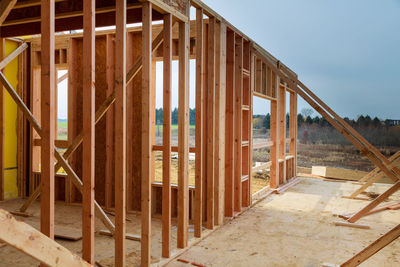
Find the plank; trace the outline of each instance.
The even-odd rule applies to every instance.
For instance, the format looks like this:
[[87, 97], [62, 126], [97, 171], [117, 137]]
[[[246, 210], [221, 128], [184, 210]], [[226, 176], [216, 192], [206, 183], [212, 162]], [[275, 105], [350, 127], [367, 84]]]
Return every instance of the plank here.
[[164, 15], [164, 20], [163, 65], [163, 169], [162, 173], [163, 177], [162, 190], [162, 256], [166, 258], [170, 258], [171, 240], [171, 121], [172, 77], [172, 15], [169, 14]]
[[127, 13], [126, 0], [116, 1], [116, 22], [115, 45], [115, 119], [115, 148], [115, 219], [115, 266], [125, 266], [126, 260], [126, 244], [125, 240], [126, 226], [126, 19]]
[[[0, 66], [0, 70], [2, 70], [13, 60], [17, 57], [24, 51], [28, 48], [28, 47], [27, 43], [22, 43], [18, 48], [13, 51], [13, 52], [3, 59], [4, 55], [1, 58]], [[5, 40], [4, 38], [3, 40]], [[4, 51], [4, 48], [3, 49]]]
[[55, 104], [55, 57], [54, 53], [55, 19], [55, 5], [54, 0], [47, 0], [42, 2], [41, 7], [41, 16], [42, 20], [41, 27], [41, 42], [42, 46], [41, 55], [41, 120], [42, 124], [41, 135], [42, 142], [41, 147], [41, 189], [42, 193], [41, 202], [41, 232], [54, 240], [54, 169], [53, 165], [54, 145], [55, 135], [54, 128], [55, 124], [54, 117], [56, 111], [54, 110]]
[[[271, 108], [270, 131], [270, 137], [272, 144], [270, 148], [270, 159], [271, 163], [270, 172], [270, 187], [274, 189], [278, 188], [279, 182], [279, 152], [278, 154], [279, 148], [278, 143], [279, 137], [280, 131], [279, 133], [278, 122], [279, 119], [278, 114], [278, 100], [274, 101], [271, 101], [270, 110]], [[267, 84], [269, 91], [273, 92], [273, 78], [276, 75], [272, 73], [271, 69], [268, 69], [267, 76]]]
[[195, 104], [196, 108], [195, 119], [195, 151], [196, 155], [195, 160], [195, 201], [194, 224], [194, 236], [200, 238], [202, 233], [203, 209], [202, 211], [203, 183], [202, 181], [203, 177], [203, 144], [204, 128], [203, 121], [204, 99], [204, 52], [204, 41], [203, 36], [204, 34], [203, 9], [196, 9], [196, 79], [195, 98], [196, 96]]
[[242, 183], [241, 179], [242, 175], [242, 114], [242, 110], [243, 76], [243, 38], [240, 36], [235, 36], [235, 109], [234, 118], [235, 122], [234, 153], [234, 186], [235, 190], [234, 195], [234, 211], [240, 212], [242, 208]]
[[297, 121], [297, 94], [293, 92], [290, 92], [290, 112], [289, 116], [290, 120], [289, 129], [289, 136], [290, 140], [289, 147], [289, 155], [294, 156], [293, 167], [293, 176], [297, 176], [297, 126], [298, 128]]
[[179, 22], [179, 72], [178, 107], [179, 111], [178, 116], [178, 223], [177, 244], [178, 248], [185, 248], [188, 244], [188, 232], [189, 210], [189, 186], [188, 182], [189, 176], [189, 114], [189, 24], [187, 23]]
[[[369, 180], [370, 178], [375, 176], [380, 170], [379, 168], [376, 168], [370, 172], [358, 181], [361, 182], [365, 182]], [[397, 151], [395, 154], [390, 157], [389, 156], [389, 160], [393, 165], [393, 161], [400, 157], [400, 151]]]
[[151, 92], [152, 62], [151, 53], [152, 25], [152, 4], [149, 2], [144, 2], [142, 9], [142, 59], [143, 63], [142, 72], [142, 119], [141, 117], [142, 125], [141, 134], [142, 146], [141, 157], [142, 155], [141, 201], [141, 266], [149, 266], [151, 262], [150, 255], [151, 251], [151, 171], [151, 122], [150, 118], [152, 103]]
[[215, 18], [209, 18], [207, 47], [208, 49], [207, 54], [207, 82], [208, 80], [207, 89], [207, 115], [206, 119], [207, 123], [206, 127], [207, 131], [207, 137], [206, 144], [207, 142], [206, 159], [206, 173], [207, 209], [207, 229], [213, 229], [214, 225], [214, 187], [215, 173], [214, 164], [215, 148], [214, 146], [215, 142], [214, 138], [215, 134], [215, 112], [214, 108], [215, 100], [215, 52], [216, 40], [215, 36], [216, 26], [216, 22]]
[[0, 209], [0, 239], [4, 241], [9, 245], [15, 248], [48, 266], [91, 266], [91, 265], [78, 256], [48, 237], [26, 223], [15, 220], [15, 218], [3, 209]]
[[82, 258], [92, 265], [94, 264], [94, 231], [94, 202], [95, 170], [95, 15], [95, 0], [84, 0], [83, 5], [84, 18], [83, 21], [84, 26], [83, 39], [83, 66], [83, 110], [83, 134], [82, 179], [83, 183], [82, 200], [82, 231], [83, 235], [82, 246]]
[[286, 171], [286, 163], [287, 163], [285, 159], [286, 151], [286, 96], [286, 88], [282, 86], [281, 87], [278, 82], [277, 86], [278, 90], [278, 113], [279, 121], [278, 119], [279, 137], [279, 150], [278, 148], [279, 154], [279, 159], [283, 160], [282, 165], [283, 163], [283, 171], [284, 172], [279, 174], [280, 179], [279, 183], [282, 184], [282, 183], [286, 183], [286, 176], [287, 178]]
[[[4, 200], [4, 174], [5, 160], [4, 156], [5, 156], [4, 152], [5, 148], [5, 98], [4, 87], [0, 85], [0, 201]], [[0, 38], [0, 60], [3, 62], [5, 54], [5, 40], [4, 38]], [[1, 68], [0, 71], [2, 71]]]
[[226, 69], [226, 105], [225, 128], [226, 128], [225, 135], [225, 216], [229, 217], [233, 217], [234, 213], [234, 143], [234, 139], [235, 119], [234, 120], [235, 101], [235, 35], [233, 31], [227, 30], [227, 52]]
[[370, 229], [371, 227], [369, 225], [361, 224], [350, 223], [348, 222], [337, 221], [333, 223], [337, 226], [345, 226], [354, 228], [365, 229]]
[[12, 9], [15, 5], [17, 1], [18, 0], [2, 0], [0, 3], [0, 24], [1, 26], [6, 19]]
[[391, 243], [398, 238], [399, 238], [400, 234], [400, 225], [398, 225], [384, 235], [379, 238], [360, 252], [341, 265], [340, 266], [344, 267], [357, 266], [372, 256]]

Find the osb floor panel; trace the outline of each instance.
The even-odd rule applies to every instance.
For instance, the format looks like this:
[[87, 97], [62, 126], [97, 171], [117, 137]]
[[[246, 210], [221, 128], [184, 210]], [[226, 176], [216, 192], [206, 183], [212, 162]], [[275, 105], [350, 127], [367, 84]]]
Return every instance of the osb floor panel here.
[[[251, 209], [221, 228], [177, 258], [201, 264], [207, 266], [320, 266], [325, 262], [337, 264], [343, 263], [348, 259], [385, 233], [400, 223], [400, 210], [394, 211], [385, 211], [362, 218], [358, 223], [371, 225], [371, 230], [366, 230], [333, 225], [334, 221], [342, 220], [332, 214], [353, 212], [364, 206], [366, 201], [344, 199], [340, 196], [347, 195], [355, 190], [359, 186], [348, 183], [327, 182], [319, 179], [304, 179], [299, 183], [281, 195], [274, 195], [260, 202]], [[396, 240], [360, 266], [400, 266], [400, 240]], [[372, 186], [368, 191], [377, 193], [382, 192], [389, 186], [381, 184]], [[191, 266], [175, 260], [167, 266]], [[400, 199], [400, 191], [390, 198], [390, 201]]]
[[[358, 223], [369, 224], [373, 229], [366, 230], [335, 226], [331, 223], [341, 219], [333, 216], [333, 214], [354, 212], [367, 203], [366, 201], [343, 199], [339, 196], [348, 195], [355, 190], [358, 186], [348, 183], [325, 182], [317, 179], [302, 179], [302, 181], [281, 195], [273, 195], [262, 201], [235, 219], [230, 221], [224, 226], [218, 229], [202, 241], [177, 258], [199, 263], [208, 266], [320, 266], [323, 262], [338, 263], [343, 262], [395, 226], [400, 222], [400, 211], [385, 211], [362, 218]], [[67, 206], [60, 204], [56, 204], [55, 215], [55, 224], [70, 227], [80, 231], [81, 227], [81, 208], [77, 206]], [[381, 251], [366, 262], [363, 266], [400, 266], [400, 239]], [[0, 266], [37, 266], [38, 262], [9, 246], [0, 248]], [[114, 243], [112, 238], [96, 235], [95, 259], [106, 266], [113, 266]], [[153, 218], [152, 229], [152, 241], [153, 263], [157, 262], [160, 256], [161, 246], [161, 221]], [[127, 240], [127, 266], [139, 266], [140, 243], [135, 241]], [[140, 217], [133, 214], [128, 214], [127, 231], [132, 234], [140, 234]], [[28, 211], [33, 213], [34, 217], [25, 218], [18, 217], [19, 221], [38, 222], [40, 210], [39, 202], [35, 202]], [[11, 201], [0, 202], [0, 207], [10, 211], [15, 210], [24, 202], [20, 198]], [[57, 240], [62, 245], [80, 255], [82, 243], [78, 241], [73, 242], [69, 241]], [[376, 193], [383, 192], [389, 185], [374, 185], [369, 191]], [[176, 225], [172, 230], [172, 247], [176, 248]], [[193, 266], [175, 260], [168, 266]], [[105, 229], [101, 222], [96, 219], [96, 230]], [[390, 200], [400, 200], [400, 192], [390, 198]], [[189, 235], [191, 241], [195, 240], [191, 231]]]

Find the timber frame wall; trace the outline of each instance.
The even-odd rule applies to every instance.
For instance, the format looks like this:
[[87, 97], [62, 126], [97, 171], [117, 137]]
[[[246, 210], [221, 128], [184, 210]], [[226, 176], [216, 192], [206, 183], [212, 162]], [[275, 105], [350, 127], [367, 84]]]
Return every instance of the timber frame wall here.
[[[270, 188], [277, 188], [296, 176], [297, 156], [297, 95], [294, 83], [283, 82], [281, 70], [294, 79], [298, 76], [199, 0], [150, 1], [116, 1], [116, 6], [107, 6], [105, 1], [84, 0], [82, 5], [61, 0], [17, 1], [6, 20], [0, 22], [1, 38], [41, 33], [41, 37], [29, 39], [20, 56], [21, 80], [22, 88], [12, 96], [24, 115], [17, 128], [21, 137], [19, 176], [20, 196], [28, 199], [20, 211], [25, 211], [34, 200], [41, 196], [41, 232], [54, 239], [54, 202], [81, 203], [83, 212], [83, 259], [94, 265], [94, 210], [99, 211], [100, 219], [115, 238], [115, 266], [125, 266], [125, 212], [139, 212], [142, 219], [141, 244], [141, 262], [144, 267], [150, 265], [151, 217], [159, 214], [162, 219], [162, 257], [171, 258], [171, 217], [177, 217], [177, 248], [187, 248], [189, 219], [193, 224], [195, 237], [202, 237], [202, 226], [212, 229], [223, 224], [225, 217], [233, 217], [252, 204], [251, 183], [253, 169], [252, 158], [253, 141], [252, 134], [253, 95], [271, 101], [271, 141], [260, 146], [270, 146], [271, 161], [265, 167], [270, 166], [271, 174]], [[56, 84], [68, 77], [68, 141], [56, 140]], [[155, 66], [157, 61], [163, 61], [163, 146], [155, 145]], [[178, 92], [179, 103], [178, 146], [171, 146], [172, 60], [179, 60]], [[195, 85], [196, 116], [195, 146], [189, 148], [189, 59], [196, 62]], [[163, 172], [162, 183], [154, 183], [153, 163], [155, 151], [163, 151]], [[178, 152], [178, 185], [171, 185], [171, 152]], [[189, 152], [195, 153], [195, 186], [189, 186]], [[289, 136], [286, 127], [286, 92], [290, 93]], [[83, 29], [83, 34], [55, 35], [55, 31]], [[109, 220], [103, 209], [116, 211], [115, 224]], [[116, 25], [116, 30], [95, 32], [95, 27]], [[190, 6], [195, 9], [196, 19], [189, 21]], [[57, 70], [67, 70], [68, 74], [57, 79]], [[126, 28], [127, 23], [143, 23], [140, 27]], [[1, 80], [8, 92], [13, 89]], [[62, 167], [67, 174], [56, 173]], [[41, 16], [35, 17], [36, 11], [41, 11]], [[2, 149], [4, 138], [2, 134], [0, 143]], [[4, 111], [4, 103], [0, 101], [0, 106]], [[0, 172], [0, 182], [5, 176]], [[161, 20], [163, 24], [152, 24]], [[0, 162], [5, 159], [2, 152]]]

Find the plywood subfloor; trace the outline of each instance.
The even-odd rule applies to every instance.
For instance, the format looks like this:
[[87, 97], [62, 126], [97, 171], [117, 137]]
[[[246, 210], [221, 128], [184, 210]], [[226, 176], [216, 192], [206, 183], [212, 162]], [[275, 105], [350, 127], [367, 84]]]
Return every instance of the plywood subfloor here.
[[[342, 220], [332, 214], [345, 213], [356, 211], [367, 203], [366, 201], [343, 199], [341, 195], [348, 195], [358, 187], [348, 182], [344, 183], [328, 182], [317, 179], [303, 179], [300, 183], [291, 188], [283, 194], [269, 197], [223, 227], [217, 230], [178, 258], [208, 266], [319, 266], [326, 262], [338, 264], [342, 263], [398, 224], [400, 220], [400, 211], [385, 211], [362, 218], [359, 223], [371, 225], [371, 229], [367, 230], [336, 226], [332, 225], [334, 221]], [[400, 266], [400, 239], [393, 243], [376, 254], [361, 266]], [[369, 191], [376, 193], [383, 192], [389, 185], [380, 184], [372, 186]], [[167, 266], [191, 266], [175, 260]], [[400, 199], [400, 192], [389, 199], [394, 200]]]

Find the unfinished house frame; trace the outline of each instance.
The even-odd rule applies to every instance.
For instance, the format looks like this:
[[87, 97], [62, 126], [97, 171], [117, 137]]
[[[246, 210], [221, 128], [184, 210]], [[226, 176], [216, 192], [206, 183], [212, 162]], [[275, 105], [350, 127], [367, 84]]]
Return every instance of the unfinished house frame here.
[[[296, 74], [215, 12], [198, 0], [125, 0], [117, 1], [97, 0], [71, 1], [61, 0], [2, 0], [0, 6], [0, 35], [3, 45], [5, 39], [18, 42], [19, 47], [6, 57], [2, 51], [0, 69], [18, 57], [19, 66], [18, 87], [14, 88], [1, 72], [0, 82], [19, 108], [18, 131], [18, 196], [26, 200], [15, 214], [26, 214], [30, 206], [40, 197], [40, 232], [22, 222], [16, 222], [8, 212], [0, 210], [0, 227], [15, 232], [16, 239], [0, 229], [0, 238], [43, 263], [53, 265], [58, 258], [60, 265], [93, 265], [95, 261], [95, 216], [101, 220], [105, 229], [99, 233], [115, 239], [115, 266], [126, 266], [126, 239], [141, 243], [141, 266], [149, 266], [154, 252], [151, 247], [152, 223], [155, 219], [161, 219], [161, 256], [167, 260], [181, 251], [172, 246], [172, 224], [176, 218], [176, 247], [183, 250], [190, 245], [189, 224], [194, 226], [194, 240], [202, 238], [229, 218], [235, 217], [271, 190], [284, 190], [297, 174], [297, 96], [301, 96], [367, 155], [378, 167], [375, 174], [381, 171], [393, 179], [399, 179], [399, 170], [351, 128], [299, 81]], [[54, 242], [55, 201], [68, 205], [82, 206], [82, 259]], [[271, 101], [271, 134], [269, 142], [257, 146], [270, 148], [270, 161], [262, 166], [252, 167], [252, 120], [253, 96]], [[67, 140], [57, 139], [57, 83], [68, 81], [68, 127]], [[163, 126], [162, 145], [155, 145], [156, 62], [162, 62]], [[189, 143], [189, 73], [191, 60], [195, 60], [195, 137], [194, 146]], [[0, 101], [0, 167], [0, 201], [4, 196], [4, 94], [2, 90]], [[270, 167], [270, 186], [251, 195], [252, 173], [257, 169]], [[178, 143], [172, 144], [171, 114], [172, 92], [178, 89]], [[141, 217], [141, 236], [132, 235], [126, 231], [126, 213], [133, 213]], [[352, 224], [383, 198], [400, 187], [398, 181], [390, 191], [358, 213], [351, 216], [348, 221]], [[154, 163], [156, 151], [162, 151], [162, 181], [155, 181]], [[171, 155], [174, 151], [178, 153], [178, 184], [171, 183]], [[189, 184], [189, 153], [195, 153], [195, 184]], [[178, 88], [172, 87], [172, 61], [178, 61]], [[286, 128], [286, 101], [290, 102], [289, 132]], [[95, 31], [96, 27], [115, 26], [115, 29]], [[37, 243], [29, 242], [31, 234], [37, 236]], [[39, 244], [48, 247], [47, 251], [34, 248]], [[190, 9], [195, 12], [195, 20], [190, 20]], [[26, 39], [12, 39], [29, 35]], [[82, 29], [76, 33], [64, 33]]]

